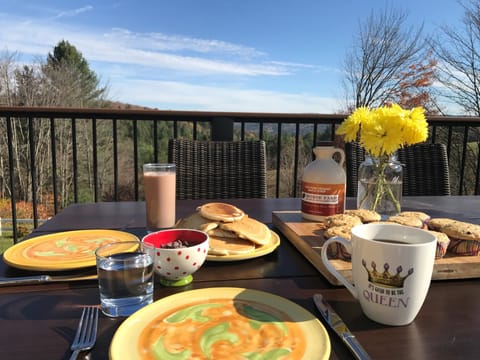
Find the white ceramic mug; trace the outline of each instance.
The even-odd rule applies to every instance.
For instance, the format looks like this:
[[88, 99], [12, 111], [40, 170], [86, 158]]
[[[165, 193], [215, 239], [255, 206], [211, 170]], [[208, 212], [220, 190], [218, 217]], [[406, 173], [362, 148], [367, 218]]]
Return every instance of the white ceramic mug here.
[[[351, 242], [341, 237], [335, 237], [326, 241], [322, 248], [321, 254], [324, 265], [352, 294], [358, 300], [365, 315], [371, 319], [382, 324], [399, 326], [409, 324], [414, 320], [421, 308], [426, 297], [430, 284], [433, 270], [436, 247], [436, 236], [426, 231], [411, 227], [393, 224], [372, 223], [357, 226], [352, 229]], [[327, 256], [327, 249], [329, 245], [336, 242], [342, 244], [351, 253], [353, 285], [333, 267]]]

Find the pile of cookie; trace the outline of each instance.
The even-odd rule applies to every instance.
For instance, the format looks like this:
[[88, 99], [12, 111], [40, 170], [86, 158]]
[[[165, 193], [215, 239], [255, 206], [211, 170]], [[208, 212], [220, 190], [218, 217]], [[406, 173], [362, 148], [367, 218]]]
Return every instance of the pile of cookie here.
[[[383, 221], [393, 223], [420, 228], [433, 233], [437, 238], [437, 244], [436, 259], [444, 257], [447, 252], [455, 256], [476, 256], [480, 255], [480, 225], [473, 224], [452, 219], [444, 218], [432, 218], [424, 212], [406, 211], [390, 217]], [[343, 214], [339, 214], [326, 217], [323, 223], [325, 227], [324, 236], [325, 239], [335, 236], [340, 236], [349, 240], [351, 237], [351, 229], [355, 226], [363, 223], [382, 222], [381, 215], [374, 211], [363, 209], [357, 209], [355, 210], [346, 210]], [[350, 260], [351, 256], [345, 247], [339, 244], [334, 244], [338, 246], [330, 246], [328, 250], [328, 255], [333, 258], [337, 258], [346, 260]]]
[[184, 218], [178, 221], [175, 227], [180, 228], [196, 229], [206, 232], [209, 236], [209, 255], [223, 256], [247, 254], [254, 252], [258, 247], [270, 244], [272, 234], [269, 228], [264, 224], [248, 216], [244, 211], [233, 205], [225, 203], [215, 202], [211, 202], [198, 207], [195, 212]]

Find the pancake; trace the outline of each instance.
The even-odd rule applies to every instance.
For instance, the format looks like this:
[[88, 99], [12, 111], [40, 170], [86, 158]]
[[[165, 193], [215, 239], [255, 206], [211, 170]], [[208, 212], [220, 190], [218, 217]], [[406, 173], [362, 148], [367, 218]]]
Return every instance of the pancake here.
[[211, 220], [205, 218], [201, 216], [199, 212], [197, 211], [186, 217], [178, 221], [175, 227], [177, 228], [194, 229], [204, 231], [208, 233], [209, 230], [219, 227], [217, 223]]
[[197, 211], [182, 219], [176, 225], [177, 228], [188, 228], [201, 230], [207, 233], [210, 239], [209, 248], [209, 254], [222, 256], [247, 254], [255, 251], [257, 245], [268, 245], [271, 240], [271, 233], [269, 228], [264, 224], [247, 216], [242, 210], [232, 205], [225, 203], [207, 203], [198, 207]]
[[250, 240], [256, 244], [263, 245], [269, 244], [271, 235], [269, 228], [264, 224], [258, 221], [247, 216], [246, 216], [240, 221], [233, 222], [227, 223], [220, 223], [219, 225], [221, 229], [227, 230], [235, 233], [238, 237]]
[[207, 231], [207, 234], [210, 236], [223, 237], [232, 238], [236, 238], [238, 237], [236, 233], [217, 227], [217, 228], [212, 229]]
[[225, 203], [208, 203], [200, 206], [198, 210], [203, 217], [210, 220], [224, 222], [234, 222], [242, 220], [246, 214], [242, 210], [233, 205]]
[[255, 244], [249, 240], [238, 238], [210, 236], [209, 239], [209, 249], [208, 254], [213, 255], [219, 255], [223, 256], [234, 255], [247, 254], [253, 252], [255, 249]]

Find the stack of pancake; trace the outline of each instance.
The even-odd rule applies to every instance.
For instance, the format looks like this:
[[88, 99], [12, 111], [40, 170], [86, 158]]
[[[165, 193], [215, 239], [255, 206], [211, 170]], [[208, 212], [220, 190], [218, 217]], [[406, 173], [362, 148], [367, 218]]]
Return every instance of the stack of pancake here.
[[242, 210], [230, 204], [215, 202], [207, 203], [197, 208], [195, 212], [184, 218], [178, 221], [175, 227], [182, 228], [197, 229], [205, 232], [210, 236], [209, 245], [209, 255], [215, 255], [222, 256], [246, 254], [254, 252], [256, 248], [269, 244], [271, 240], [271, 233], [269, 228], [264, 224], [250, 217]]

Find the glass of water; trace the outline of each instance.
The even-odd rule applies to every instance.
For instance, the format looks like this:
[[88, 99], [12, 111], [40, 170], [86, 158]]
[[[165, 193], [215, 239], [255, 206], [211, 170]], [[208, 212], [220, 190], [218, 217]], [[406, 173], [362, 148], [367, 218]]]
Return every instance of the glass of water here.
[[100, 247], [96, 250], [96, 260], [99, 284], [99, 288], [102, 312], [106, 315], [111, 317], [124, 316], [128, 316], [144, 306], [153, 302], [153, 257], [149, 249], [144, 247], [140, 241], [128, 241], [107, 244]]

